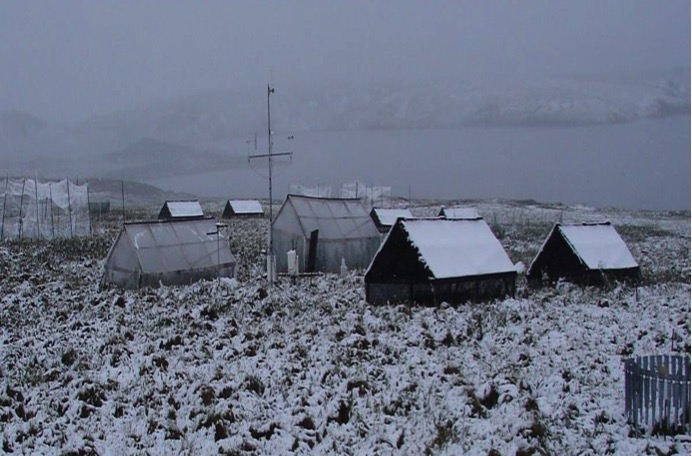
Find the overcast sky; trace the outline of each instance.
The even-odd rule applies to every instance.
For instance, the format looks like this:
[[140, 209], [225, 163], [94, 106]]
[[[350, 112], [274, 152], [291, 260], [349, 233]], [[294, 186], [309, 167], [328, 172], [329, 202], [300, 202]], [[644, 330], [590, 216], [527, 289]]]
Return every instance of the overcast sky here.
[[21, 1], [0, 0], [0, 110], [19, 109], [52, 120], [72, 121], [158, 99], [189, 94], [200, 90], [263, 87], [271, 78], [282, 85], [334, 81], [363, 82], [391, 80], [434, 80], [456, 78], [472, 81], [492, 77], [524, 79], [558, 74], [593, 73], [690, 66], [690, 0], [644, 1], [623, 0], [611, 1], [421, 1], [283, 1], [261, 2], [149, 0], [145, 1], [79, 1], [75, 0]]

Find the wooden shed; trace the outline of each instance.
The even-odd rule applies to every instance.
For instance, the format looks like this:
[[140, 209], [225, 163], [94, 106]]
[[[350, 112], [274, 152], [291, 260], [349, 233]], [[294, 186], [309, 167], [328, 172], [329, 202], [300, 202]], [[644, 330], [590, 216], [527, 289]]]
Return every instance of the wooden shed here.
[[184, 220], [201, 219], [205, 217], [201, 206], [198, 200], [167, 200], [162, 207], [157, 218], [160, 220]]
[[612, 281], [638, 281], [641, 277], [640, 268], [625, 243], [610, 222], [588, 223], [567, 225], [555, 224], [527, 271], [528, 283], [555, 282], [561, 278], [578, 284], [599, 285]]
[[492, 299], [514, 294], [516, 274], [515, 268], [501, 245], [484, 220], [480, 218], [447, 220], [438, 219], [398, 219], [388, 234], [365, 274], [366, 300], [372, 304], [379, 304], [399, 302], [416, 302], [425, 304], [454, 303]]
[[438, 218], [439, 217], [450, 219], [472, 219], [479, 218], [480, 215], [475, 207], [461, 206], [448, 207], [442, 206], [438, 214]]
[[389, 231], [398, 218], [413, 218], [413, 216], [409, 209], [394, 209], [378, 208], [374, 207], [370, 212], [370, 216], [378, 229], [381, 233], [385, 233]]
[[264, 217], [264, 211], [261, 203], [257, 200], [228, 200], [223, 211], [222, 216], [223, 219], [241, 218], [259, 218]]

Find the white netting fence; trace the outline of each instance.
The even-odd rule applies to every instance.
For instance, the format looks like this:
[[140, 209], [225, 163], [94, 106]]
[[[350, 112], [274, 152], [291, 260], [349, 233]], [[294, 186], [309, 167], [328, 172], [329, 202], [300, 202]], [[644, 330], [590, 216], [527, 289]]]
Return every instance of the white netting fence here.
[[392, 190], [390, 186], [367, 186], [366, 184], [359, 182], [352, 182], [341, 185], [341, 198], [352, 198], [365, 199], [370, 201], [374, 201], [386, 197], [390, 197]]
[[[392, 186], [369, 186], [359, 181], [347, 183], [342, 184], [337, 198], [360, 199], [372, 204], [383, 200], [383, 199], [391, 197], [392, 191]], [[299, 183], [289, 185], [289, 193], [295, 195], [324, 198], [332, 198], [332, 186], [319, 184], [315, 185], [307, 185]]]
[[332, 193], [332, 187], [329, 185], [323, 185], [319, 184], [315, 185], [307, 185], [300, 183], [296, 184], [291, 184], [289, 188], [289, 193], [295, 195], [296, 195], [325, 198], [330, 198]]
[[68, 237], [90, 234], [90, 223], [88, 201], [88, 184], [77, 185], [66, 179], [60, 181], [44, 182], [28, 178], [9, 178], [0, 184], [0, 238], [45, 238]]

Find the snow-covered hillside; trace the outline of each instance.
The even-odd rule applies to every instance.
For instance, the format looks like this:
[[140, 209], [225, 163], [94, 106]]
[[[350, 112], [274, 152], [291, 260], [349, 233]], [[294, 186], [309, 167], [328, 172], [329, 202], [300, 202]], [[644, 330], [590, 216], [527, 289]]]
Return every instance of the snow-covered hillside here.
[[[233, 226], [232, 247], [240, 261], [238, 281], [204, 282], [189, 286], [130, 292], [99, 288], [102, 260], [114, 234], [114, 225], [99, 225], [101, 235], [84, 240], [34, 244], [0, 243], [0, 439], [3, 452], [42, 454], [657, 454], [690, 453], [689, 435], [671, 439], [658, 436], [632, 437], [624, 416], [623, 358], [633, 355], [690, 352], [690, 213], [601, 212], [588, 208], [547, 207], [537, 203], [473, 202], [498, 235], [513, 261], [531, 259], [553, 221], [611, 219], [644, 269], [644, 283], [638, 288], [583, 289], [566, 283], [535, 291], [522, 288], [517, 296], [500, 301], [434, 308], [401, 305], [374, 307], [364, 302], [362, 276], [353, 271], [345, 279], [334, 274], [291, 282], [283, 277], [269, 295], [259, 272], [266, 221], [244, 220]], [[429, 215], [440, 207], [437, 203], [421, 203], [411, 208], [415, 215]]]
[[[608, 124], [690, 113], [690, 69], [674, 70], [639, 74], [550, 78], [519, 82], [511, 79], [470, 83], [455, 81], [428, 83], [391, 82], [371, 85], [335, 84], [305, 87], [280, 86], [272, 100], [272, 118], [275, 131], [292, 133], [343, 130], [454, 128], [471, 125], [500, 126], [563, 126]], [[171, 174], [169, 169], [193, 155], [201, 158], [193, 168], [213, 169], [220, 156], [229, 156], [229, 150], [244, 149], [243, 142], [266, 130], [266, 87], [262, 85], [253, 90], [210, 91], [144, 104], [128, 110], [100, 115], [80, 124], [47, 124], [32, 116], [20, 113], [0, 113], [0, 152], [12, 158], [13, 170], [50, 170], [58, 175], [99, 171], [102, 175], [138, 178], [145, 170], [150, 176]], [[130, 170], [112, 164], [114, 155], [130, 156], [144, 147], [152, 149]], [[164, 161], [153, 155], [163, 147], [169, 152]], [[174, 172], [181, 172], [181, 165]]]
[[[349, 84], [337, 84], [306, 87], [280, 87], [272, 100], [272, 119], [277, 130], [291, 132], [337, 130], [439, 128], [480, 125], [577, 125], [625, 122], [648, 117], [660, 117], [690, 112], [689, 69], [657, 73], [604, 78], [600, 76], [551, 78], [521, 82], [506, 80], [467, 83], [452, 81], [429, 83], [410, 83], [390, 82], [365, 86]], [[244, 139], [266, 128], [266, 93], [259, 91], [236, 91], [207, 92], [94, 119], [88, 124], [106, 129], [117, 129], [131, 136], [143, 136], [195, 146], [215, 144], [221, 140], [237, 137]]]

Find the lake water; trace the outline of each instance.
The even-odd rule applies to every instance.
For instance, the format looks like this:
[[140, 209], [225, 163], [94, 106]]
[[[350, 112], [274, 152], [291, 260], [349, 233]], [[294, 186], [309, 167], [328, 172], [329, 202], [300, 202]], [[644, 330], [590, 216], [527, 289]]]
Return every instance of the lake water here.
[[[323, 132], [294, 134], [293, 140], [275, 138], [274, 152], [293, 151], [292, 159], [276, 158], [273, 177], [274, 199], [282, 199], [292, 183], [332, 185], [333, 195], [338, 196], [340, 184], [357, 180], [370, 185], [392, 186], [392, 195], [417, 198], [462, 199], [489, 198], [528, 199], [603, 207], [668, 210], [690, 209], [690, 115], [657, 119], [647, 119], [625, 124], [569, 127], [468, 127], [453, 129]], [[268, 197], [266, 160], [252, 162], [252, 167], [240, 160], [241, 164], [231, 169], [148, 181], [165, 189], [226, 198], [264, 198]], [[247, 155], [247, 144], [240, 140], [234, 145], [235, 157]], [[265, 153], [266, 141], [264, 147], [260, 144], [258, 153]]]

